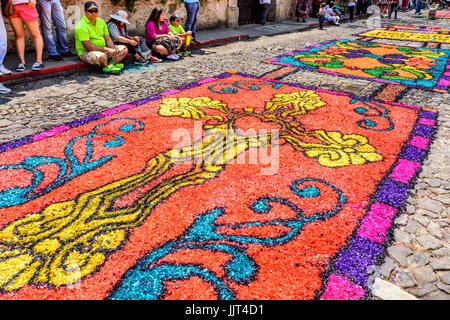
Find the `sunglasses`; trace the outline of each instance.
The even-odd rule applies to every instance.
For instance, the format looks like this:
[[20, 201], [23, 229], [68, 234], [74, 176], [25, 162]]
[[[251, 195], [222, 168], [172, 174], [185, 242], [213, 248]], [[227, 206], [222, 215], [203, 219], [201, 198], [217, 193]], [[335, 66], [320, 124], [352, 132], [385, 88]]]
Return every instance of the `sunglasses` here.
[[98, 13], [98, 10], [96, 9], [89, 9], [91, 10], [87, 10], [87, 12], [92, 13]]

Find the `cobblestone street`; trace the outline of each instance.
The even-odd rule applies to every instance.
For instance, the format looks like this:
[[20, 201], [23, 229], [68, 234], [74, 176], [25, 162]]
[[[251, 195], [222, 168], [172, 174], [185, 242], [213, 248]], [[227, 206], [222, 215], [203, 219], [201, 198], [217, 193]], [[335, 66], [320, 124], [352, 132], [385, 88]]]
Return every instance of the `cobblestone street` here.
[[[222, 45], [192, 50], [192, 57], [186, 57], [178, 61], [142, 66], [130, 65], [119, 75], [106, 75], [99, 72], [74, 74], [9, 86], [14, 93], [0, 96], [0, 144], [20, 139], [116, 106], [140, 99], [232, 70], [256, 76], [268, 75], [280, 69], [279, 65], [265, 63], [264, 60], [298, 49], [338, 38], [358, 40], [354, 34], [374, 28], [378, 22], [386, 24], [445, 27], [443, 20], [432, 20], [415, 18], [412, 11], [404, 12], [400, 11], [398, 20], [381, 20], [375, 17], [334, 26], [327, 25], [323, 31], [316, 28], [306, 31], [254, 38]], [[396, 227], [392, 234], [392, 242], [388, 250], [386, 258], [380, 266], [374, 269], [370, 282], [374, 288], [371, 299], [389, 299], [385, 292], [396, 292], [394, 286], [400, 290], [396, 299], [450, 300], [450, 148], [450, 94], [408, 88], [397, 103], [438, 109], [439, 128], [422, 171], [409, 195], [404, 211], [395, 221]], [[346, 78], [329, 74], [299, 69], [281, 76], [278, 80], [363, 96], [372, 97], [382, 89], [383, 83], [368, 80]], [[421, 47], [422, 42], [376, 39], [372, 42]], [[450, 49], [450, 44], [442, 44], [441, 49]], [[294, 27], [301, 23], [291, 22]]]

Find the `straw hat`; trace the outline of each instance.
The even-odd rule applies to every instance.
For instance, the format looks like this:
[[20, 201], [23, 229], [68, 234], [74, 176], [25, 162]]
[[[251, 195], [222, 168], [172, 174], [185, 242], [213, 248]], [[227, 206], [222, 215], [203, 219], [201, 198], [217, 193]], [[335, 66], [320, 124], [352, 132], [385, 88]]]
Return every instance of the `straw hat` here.
[[119, 10], [115, 13], [117, 14], [111, 14], [110, 17], [118, 21], [123, 22], [127, 24], [131, 24], [130, 23], [127, 19], [128, 15], [124, 10]]

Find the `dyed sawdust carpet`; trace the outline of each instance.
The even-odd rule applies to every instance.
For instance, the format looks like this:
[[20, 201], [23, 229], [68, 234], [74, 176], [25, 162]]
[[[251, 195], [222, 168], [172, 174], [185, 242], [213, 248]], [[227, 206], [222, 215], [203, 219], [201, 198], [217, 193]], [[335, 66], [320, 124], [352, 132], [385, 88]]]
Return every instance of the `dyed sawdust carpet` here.
[[374, 29], [355, 34], [355, 36], [360, 36], [377, 38], [386, 39], [406, 41], [428, 42], [443, 43], [450, 43], [450, 35], [446, 34], [433, 33], [425, 32], [426, 33], [418, 32], [410, 32], [400, 31], [384, 30]]
[[381, 82], [406, 85], [406, 86], [424, 90], [447, 91], [450, 85], [450, 50], [426, 48], [415, 48], [411, 47], [342, 39], [337, 39], [305, 48], [296, 50], [264, 61], [270, 63], [294, 67], [347, 77], [372, 80]]
[[398, 25], [381, 25], [380, 28], [382, 28], [394, 30], [408, 30], [412, 31], [431, 32], [450, 32], [450, 29], [446, 28], [437, 27], [431, 26], [418, 26]]
[[383, 259], [393, 218], [398, 214], [419, 171], [435, 132], [437, 115], [435, 110], [373, 100], [352, 95], [229, 72], [102, 112], [0, 147], [0, 299], [360, 299], [367, 297], [368, 269]]
[[[450, 19], [450, 11], [448, 10], [442, 10], [440, 11], [436, 11], [436, 18], [439, 19]], [[428, 18], [428, 12], [421, 14], [416, 17], [423, 18]]]

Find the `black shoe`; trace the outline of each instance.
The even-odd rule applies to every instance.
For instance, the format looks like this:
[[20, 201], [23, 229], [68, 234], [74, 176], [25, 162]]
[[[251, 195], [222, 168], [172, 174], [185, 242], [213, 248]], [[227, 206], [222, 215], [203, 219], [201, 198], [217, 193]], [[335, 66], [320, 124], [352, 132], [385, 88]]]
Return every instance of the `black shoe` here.
[[193, 38], [191, 41], [197, 44], [201, 43], [199, 42], [201, 41], [196, 40], [198, 39]]
[[38, 71], [42, 69], [43, 67], [44, 69], [44, 65], [38, 62], [35, 62], [32, 67], [31, 70], [34, 71]]
[[63, 61], [64, 59], [59, 55], [49, 55], [48, 59], [46, 60], [51, 61]]
[[75, 54], [69, 50], [70, 51], [68, 51], [64, 53], [59, 54], [63, 57], [73, 57], [77, 55]]

